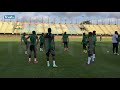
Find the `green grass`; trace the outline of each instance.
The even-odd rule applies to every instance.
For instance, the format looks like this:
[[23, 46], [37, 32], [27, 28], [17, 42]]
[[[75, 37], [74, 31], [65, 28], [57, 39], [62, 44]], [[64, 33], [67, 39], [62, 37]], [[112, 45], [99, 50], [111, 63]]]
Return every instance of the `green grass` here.
[[[32, 64], [34, 63], [29, 64], [28, 61], [28, 56], [24, 54], [24, 51], [25, 47], [23, 44], [23, 48], [20, 47], [19, 38], [7, 38], [2, 37], [4, 38], [0, 38], [0, 78], [115, 78], [120, 77], [120, 56], [116, 56], [112, 54], [112, 49], [111, 38], [104, 39], [103, 42], [99, 42], [99, 38], [98, 40], [96, 50], [96, 56], [95, 63], [88, 66], [87, 64], [86, 66], [87, 58], [87, 54], [84, 54], [82, 50], [81, 39], [81, 38], [74, 39], [70, 39], [69, 47], [69, 51], [68, 52], [64, 52], [63, 49], [63, 45], [60, 40], [61, 39], [56, 39], [56, 63], [58, 66], [58, 68], [49, 67], [49, 69], [46, 65], [46, 61], [45, 52], [42, 52], [38, 51], [37, 55], [39, 63], [37, 64]], [[111, 53], [107, 53], [107, 50], [111, 51], [109, 52]], [[52, 65], [52, 60], [50, 60], [50, 61]]]

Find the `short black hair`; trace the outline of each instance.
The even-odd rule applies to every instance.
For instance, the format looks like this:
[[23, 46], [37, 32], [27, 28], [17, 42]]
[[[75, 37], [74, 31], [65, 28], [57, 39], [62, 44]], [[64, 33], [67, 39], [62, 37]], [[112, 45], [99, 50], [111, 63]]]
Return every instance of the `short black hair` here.
[[94, 30], [92, 34], [95, 35], [96, 35], [96, 31]]
[[82, 34], [85, 35], [85, 33]]
[[115, 30], [115, 34], [118, 34], [117, 30], [116, 32]]
[[66, 32], [63, 33], [66, 34]]
[[26, 35], [25, 31], [23, 34], [24, 35]]
[[34, 31], [32, 31], [32, 34], [36, 34], [36, 32]]
[[48, 28], [48, 32], [51, 32], [51, 28]]
[[89, 32], [89, 37], [92, 36], [93, 33], [91, 32]]

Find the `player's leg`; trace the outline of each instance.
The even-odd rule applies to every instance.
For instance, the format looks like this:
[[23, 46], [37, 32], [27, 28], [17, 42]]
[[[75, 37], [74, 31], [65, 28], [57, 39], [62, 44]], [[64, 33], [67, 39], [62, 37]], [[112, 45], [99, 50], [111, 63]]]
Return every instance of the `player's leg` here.
[[115, 52], [115, 43], [113, 43], [113, 54], [117, 54]]
[[55, 62], [55, 50], [52, 49], [51, 52], [53, 63], [53, 67], [57, 67], [56, 63]]
[[68, 42], [66, 42], [66, 49], [68, 52]]
[[41, 46], [42, 48], [42, 43], [40, 41], [40, 51], [42, 51]]
[[37, 48], [34, 44], [33, 48], [34, 52], [34, 62], [35, 64], [38, 63], [37, 58]]
[[118, 43], [116, 43], [116, 54], [119, 55], [118, 52]]
[[95, 49], [91, 50], [91, 54], [92, 62], [94, 62], [95, 56], [94, 57], [95, 50], [93, 50]]
[[87, 45], [85, 43], [85, 53], [87, 53]]
[[85, 52], [85, 44], [83, 44], [83, 52]]
[[29, 56], [29, 62], [28, 60], [29, 64], [31, 62], [31, 58], [32, 50], [32, 45], [30, 45], [30, 49]]
[[26, 41], [25, 43], [26, 49], [25, 50], [25, 54], [27, 54], [27, 48], [28, 50], [27, 43]]
[[25, 54], [28, 54], [28, 50], [30, 43], [28, 41], [26, 44], [26, 49]]
[[93, 58], [95, 58], [95, 48], [94, 46], [93, 53]]
[[41, 43], [41, 48], [43, 52], [43, 43]]
[[87, 64], [89, 65], [91, 60], [91, 56], [92, 56], [90, 52], [90, 50], [88, 50], [88, 60]]
[[66, 51], [66, 42], [64, 42], [64, 51]]
[[48, 67], [50, 67], [49, 57], [50, 53], [50, 49], [47, 49], [46, 52], [47, 64]]

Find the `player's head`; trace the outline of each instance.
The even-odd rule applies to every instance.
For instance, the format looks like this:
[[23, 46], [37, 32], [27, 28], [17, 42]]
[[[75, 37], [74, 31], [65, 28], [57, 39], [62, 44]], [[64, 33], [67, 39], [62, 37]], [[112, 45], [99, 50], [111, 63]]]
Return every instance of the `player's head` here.
[[66, 34], [66, 32], [63, 33]]
[[42, 33], [42, 37], [44, 34], [45, 33]]
[[34, 31], [32, 31], [32, 34], [36, 34], [36, 32]]
[[93, 35], [96, 35], [96, 31], [93, 31]]
[[24, 31], [23, 35], [25, 36], [26, 34]]
[[89, 32], [88, 36], [90, 37], [94, 34], [92, 32]]
[[48, 33], [51, 33], [51, 28], [48, 28]]
[[85, 33], [82, 34], [85, 35]]
[[117, 30], [116, 32], [115, 30], [115, 34], [118, 34]]

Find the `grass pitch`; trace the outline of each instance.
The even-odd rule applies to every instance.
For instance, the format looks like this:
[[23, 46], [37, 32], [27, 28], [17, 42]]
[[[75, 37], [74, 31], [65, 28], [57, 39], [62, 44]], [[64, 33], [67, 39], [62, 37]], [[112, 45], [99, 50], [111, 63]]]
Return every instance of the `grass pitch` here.
[[[81, 42], [81, 38], [71, 38], [70, 41], [69, 46], [69, 50], [68, 52], [64, 52], [63, 43], [61, 43], [61, 38], [55, 39], [56, 47], [56, 63], [58, 66], [58, 68], [53, 68], [52, 66], [48, 68], [46, 64], [46, 59], [45, 52], [40, 52], [39, 49], [39, 44], [38, 47], [37, 55], [38, 59], [38, 64], [32, 64], [34, 63], [29, 64], [28, 61], [28, 56], [24, 54], [25, 47], [24, 45], [20, 46], [20, 37], [6, 37], [2, 36], [0, 39], [0, 78], [115, 78], [120, 77], [120, 56], [113, 55], [112, 52], [112, 47], [111, 38], [104, 38], [102, 42], [99, 41], [99, 38], [98, 40], [96, 48], [96, 57], [95, 62], [94, 64], [86, 65], [87, 59], [87, 54], [83, 53]], [[51, 66], [52, 64], [52, 60], [50, 60]], [[109, 52], [109, 53], [107, 52], [108, 50]], [[119, 50], [120, 52], [120, 47]]]

